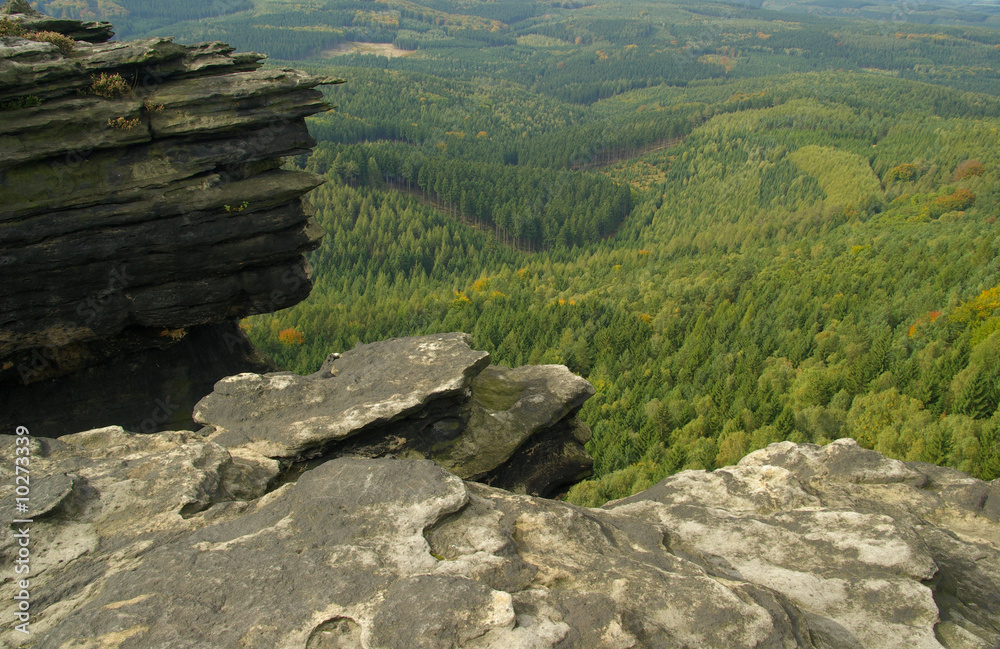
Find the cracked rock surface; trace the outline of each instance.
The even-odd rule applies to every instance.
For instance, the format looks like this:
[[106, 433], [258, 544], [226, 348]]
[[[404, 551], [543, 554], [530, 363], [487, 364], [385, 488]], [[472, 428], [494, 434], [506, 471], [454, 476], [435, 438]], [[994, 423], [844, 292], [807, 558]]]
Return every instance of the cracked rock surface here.
[[[994, 648], [1000, 641], [1000, 526], [986, 508], [1000, 488], [947, 469], [895, 462], [842, 439], [824, 447], [783, 442], [755, 452], [732, 468], [679, 473], [638, 495], [593, 510], [468, 482], [427, 460], [345, 457], [329, 460], [270, 492], [265, 485], [274, 465], [261, 456], [237, 458], [207, 438], [172, 432], [136, 438], [113, 427], [54, 440], [33, 439], [39, 481], [52, 478], [46, 509], [31, 529], [42, 562], [33, 568], [38, 647], [213, 647], [399, 649], [411, 647], [498, 649], [667, 647]], [[978, 490], [983, 497], [955, 503], [954, 488]], [[5, 528], [0, 546], [10, 556], [14, 531]], [[8, 579], [0, 587], [0, 596], [10, 599], [14, 586]]]

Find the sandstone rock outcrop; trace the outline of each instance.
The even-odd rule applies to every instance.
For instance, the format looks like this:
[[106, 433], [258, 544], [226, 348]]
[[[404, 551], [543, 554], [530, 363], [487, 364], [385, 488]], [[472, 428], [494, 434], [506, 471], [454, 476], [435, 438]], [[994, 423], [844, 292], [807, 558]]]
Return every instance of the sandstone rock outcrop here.
[[264, 374], [245, 373], [220, 380], [213, 391], [195, 406], [194, 420], [208, 426], [206, 437], [238, 456], [262, 456], [282, 462], [285, 467], [317, 458], [325, 461], [342, 455], [431, 459], [458, 476], [522, 493], [547, 496], [588, 476], [593, 462], [582, 446], [592, 433], [574, 414], [595, 391], [587, 381], [571, 373], [565, 366], [547, 365], [510, 369], [490, 365], [489, 353], [472, 350], [468, 334], [454, 333], [394, 339], [359, 346], [344, 353], [331, 355], [320, 371], [308, 377], [285, 372]]
[[[639, 495], [593, 510], [467, 482], [426, 460], [344, 457], [325, 462], [280, 487], [267, 486], [278, 460], [237, 458], [215, 442], [190, 432], [133, 436], [113, 427], [30, 444], [38, 501], [32, 500], [32, 638], [38, 647], [272, 647], [582, 649], [646, 647], [993, 648], [1000, 644], [1000, 482], [984, 483], [952, 470], [890, 460], [844, 439], [824, 447], [783, 442], [754, 453], [732, 468], [678, 473]], [[13, 501], [11, 467], [3, 464], [0, 494], [5, 517]], [[0, 543], [5, 562], [13, 560], [16, 530], [4, 527]], [[15, 585], [8, 579], [0, 587], [0, 599], [11, 601]], [[3, 437], [0, 452], [13, 457], [14, 438]], [[21, 641], [5, 629], [4, 642]]]
[[[497, 368], [460, 333], [384, 341], [332, 356], [309, 378], [271, 371], [249, 346], [232, 319], [289, 305], [309, 293], [303, 255], [317, 240], [300, 197], [317, 183], [312, 176], [280, 168], [281, 157], [307, 151], [312, 144], [301, 118], [325, 108], [314, 86], [331, 81], [288, 70], [261, 70], [258, 55], [238, 55], [220, 43], [184, 47], [163, 39], [109, 44], [110, 25], [47, 20], [12, 0], [6, 13], [25, 30], [59, 30], [73, 41], [0, 36], [0, 261], [5, 273], [0, 292], [0, 416], [41, 436], [0, 436], [0, 515], [31, 522], [0, 525], [0, 563], [29, 570], [0, 576], [0, 602], [27, 601], [30, 633], [0, 627], [0, 644], [11, 647], [453, 649], [613, 649], [675, 647], [995, 649], [1000, 646], [1000, 481], [985, 483], [950, 469], [890, 460], [843, 439], [825, 447], [777, 443], [721, 470], [682, 472], [632, 497], [592, 510], [540, 497], [580, 478], [591, 466], [582, 445], [590, 435], [575, 413], [594, 389], [562, 367]], [[137, 430], [156, 429], [191, 410], [173, 391], [179, 383], [191, 405], [227, 374], [194, 410], [202, 430], [136, 434], [115, 425], [52, 438], [109, 419]], [[15, 458], [30, 472], [30, 491], [18, 490]]]
[[[32, 392], [14, 388], [48, 381], [48, 392], [63, 389], [55, 380], [96, 366], [119, 365], [101, 378], [128, 373], [129, 364], [146, 363], [145, 351], [168, 348], [197, 327], [224, 326], [243, 316], [286, 308], [307, 296], [312, 286], [303, 253], [315, 247], [322, 234], [301, 197], [320, 182], [314, 175], [281, 168], [284, 157], [308, 152], [314, 144], [303, 118], [328, 108], [316, 86], [341, 81], [285, 69], [261, 69], [262, 54], [237, 53], [221, 42], [184, 46], [165, 38], [109, 43], [110, 25], [51, 19], [27, 10], [27, 3], [14, 0], [4, 7], [7, 36], [0, 37], [0, 263], [5, 271], [0, 296], [0, 386], [11, 389], [11, 402], [31, 401]], [[44, 425], [52, 435], [123, 420], [101, 420], [101, 412], [117, 409], [91, 393], [93, 417], [77, 417], [74, 428], [43, 418], [44, 401], [30, 420], [4, 419], [3, 424]], [[151, 394], [189, 408], [204, 392], [177, 389], [165, 375]], [[225, 373], [211, 375], [208, 385], [228, 374], [267, 366], [223, 351]], [[57, 31], [69, 37], [59, 41], [36, 30]], [[113, 379], [105, 392], [117, 391]], [[204, 347], [202, 354], [220, 353]]]
[[75, 41], [83, 41], [95, 43], [108, 41], [114, 34], [112, 25], [104, 21], [81, 21], [62, 19], [51, 17], [31, 8], [29, 0], [8, 0], [0, 9], [0, 13], [9, 14], [16, 14], [20, 25], [27, 31], [49, 31], [63, 34]]

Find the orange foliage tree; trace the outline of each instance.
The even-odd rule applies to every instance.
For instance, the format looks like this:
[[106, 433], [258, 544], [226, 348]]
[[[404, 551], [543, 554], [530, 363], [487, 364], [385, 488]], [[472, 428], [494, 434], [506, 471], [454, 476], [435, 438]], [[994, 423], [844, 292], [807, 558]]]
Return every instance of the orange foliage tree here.
[[973, 176], [982, 176], [984, 169], [982, 163], [977, 160], [966, 160], [957, 166], [953, 176], [953, 180], [959, 180]]
[[298, 345], [304, 344], [305, 340], [301, 332], [293, 328], [288, 328], [280, 331], [278, 334], [278, 340], [283, 343], [289, 345], [295, 344]]
[[974, 203], [976, 198], [975, 194], [966, 188], [961, 188], [949, 195], [938, 197], [936, 201], [937, 206], [941, 208], [945, 211], [962, 210], [966, 209]]

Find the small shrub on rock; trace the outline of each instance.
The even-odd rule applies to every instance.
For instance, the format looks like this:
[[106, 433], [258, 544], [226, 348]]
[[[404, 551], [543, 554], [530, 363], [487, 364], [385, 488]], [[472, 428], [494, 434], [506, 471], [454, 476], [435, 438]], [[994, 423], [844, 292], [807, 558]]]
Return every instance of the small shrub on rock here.
[[93, 81], [89, 89], [89, 93], [111, 99], [122, 97], [130, 92], [131, 88], [126, 80], [122, 78], [120, 74], [107, 75], [106, 73], [101, 73], [99, 77], [92, 77]]
[[34, 107], [40, 105], [41, 101], [37, 96], [29, 95], [30, 96], [21, 97], [5, 102], [0, 102], [0, 111], [11, 110], [18, 110], [23, 108]]
[[130, 119], [122, 116], [117, 118], [108, 120], [108, 126], [120, 130], [129, 130], [139, 125], [140, 119], [136, 117]]
[[22, 26], [17, 22], [4, 17], [5, 18], [0, 18], [0, 37], [10, 36], [23, 37], [25, 32]]
[[35, 41], [42, 42], [47, 42], [56, 46], [62, 54], [67, 55], [73, 51], [75, 45], [75, 41], [61, 33], [50, 31], [34, 31], [24, 34], [24, 38]]

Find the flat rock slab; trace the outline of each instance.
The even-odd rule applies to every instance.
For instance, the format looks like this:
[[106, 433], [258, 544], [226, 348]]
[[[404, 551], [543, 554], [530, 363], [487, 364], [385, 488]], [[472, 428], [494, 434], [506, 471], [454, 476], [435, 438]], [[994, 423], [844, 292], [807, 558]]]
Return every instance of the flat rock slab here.
[[[0, 435], [0, 453], [14, 459], [16, 448], [28, 448], [30, 463], [30, 493], [27, 512], [16, 512], [14, 462], [0, 469], [0, 512], [8, 522], [0, 528], [0, 554], [13, 565], [22, 545], [15, 535], [27, 528], [29, 535], [29, 572], [20, 574], [31, 582], [32, 627], [30, 636], [4, 629], [0, 647], [24, 647], [26, 638], [37, 642], [34, 646], [48, 646], [46, 629], [74, 607], [74, 602], [111, 573], [128, 569], [131, 562], [151, 548], [205, 525], [206, 518], [197, 513], [219, 503], [212, 511], [213, 518], [247, 507], [246, 499], [261, 497], [278, 471], [278, 462], [256, 457], [234, 458], [225, 449], [191, 432], [170, 432], [151, 435], [134, 435], [114, 426], [65, 436], [59, 439], [32, 438], [28, 446], [17, 446], [17, 437]], [[4, 578], [0, 590], [8, 600], [16, 593], [14, 579]], [[12, 519], [33, 518], [33, 523], [12, 525]]]
[[[110, 575], [99, 592], [45, 637], [52, 647], [87, 638], [105, 638], [117, 633], [137, 647], [303, 647], [314, 630], [336, 617], [359, 618], [404, 575], [431, 572], [438, 563], [429, 553], [421, 531], [443, 516], [460, 509], [469, 499], [462, 481], [431, 463], [341, 459], [308, 472], [297, 482], [267, 496], [239, 517], [210, 525], [148, 551], [130, 571]], [[401, 583], [393, 592], [406, 597]]]
[[267, 496], [238, 517], [208, 525], [144, 552], [128, 569], [103, 578], [72, 611], [45, 633], [49, 647], [119, 637], [122, 647], [300, 647], [351, 639], [349, 647], [455, 649], [462, 647], [519, 649], [663, 646], [797, 647], [802, 636], [794, 607], [777, 595], [747, 583], [720, 584], [697, 564], [664, 550], [655, 528], [618, 523], [614, 515], [468, 485], [429, 461], [339, 458], [308, 472], [297, 482]]
[[[40, 564], [33, 564], [34, 632], [40, 647], [200, 648], [204, 647], [400, 649], [620, 649], [652, 647], [878, 649], [992, 649], [1000, 644], [1000, 527], [973, 503], [950, 504], [949, 486], [996, 487], [957, 473], [906, 465], [925, 480], [900, 480], [899, 465], [843, 439], [825, 447], [784, 442], [751, 454], [735, 467], [678, 473], [640, 495], [593, 510], [466, 482], [429, 460], [344, 457], [328, 461], [262, 497], [255, 478], [264, 467], [260, 456], [231, 457], [220, 445], [188, 432], [135, 436], [110, 427], [53, 440], [32, 440], [33, 467], [43, 476], [74, 475], [71, 493], [30, 530]], [[13, 492], [12, 468], [0, 464], [0, 499]], [[16, 549], [13, 529], [1, 530], [0, 549], [7, 557]], [[864, 484], [838, 479], [856, 475], [854, 464], [864, 468]], [[0, 599], [16, 594], [12, 580], [0, 584]], [[2, 629], [0, 643], [17, 644], [14, 630]], [[11, 452], [15, 438], [0, 436], [0, 451]], [[62, 493], [67, 482], [55, 480], [53, 493]]]
[[[30, 466], [31, 489], [28, 517], [81, 518], [81, 512], [88, 512], [82, 517], [105, 529], [125, 530], [133, 523], [155, 527], [158, 519], [177, 521], [216, 503], [262, 496], [278, 471], [278, 463], [258, 456], [234, 456], [221, 447], [198, 434], [187, 431], [166, 432], [153, 435], [133, 434], [116, 425], [64, 436], [58, 439], [34, 438], [31, 443]], [[1, 512], [18, 519], [8, 507], [14, 504], [14, 482], [12, 478], [8, 495], [0, 501]], [[15, 437], [0, 435], [0, 450], [14, 456]]]
[[434, 400], [465, 394], [472, 379], [489, 364], [489, 353], [471, 350], [469, 335], [454, 333], [388, 340], [356, 347], [336, 359], [326, 370], [330, 378], [304, 377], [288, 373], [266, 374], [241, 374], [221, 380], [213, 392], [195, 406], [194, 421], [216, 427], [211, 440], [230, 449], [243, 448], [271, 458], [299, 458], [330, 443], [346, 439], [370, 428], [396, 421], [419, 411]]

